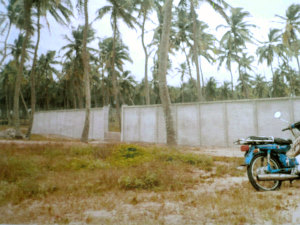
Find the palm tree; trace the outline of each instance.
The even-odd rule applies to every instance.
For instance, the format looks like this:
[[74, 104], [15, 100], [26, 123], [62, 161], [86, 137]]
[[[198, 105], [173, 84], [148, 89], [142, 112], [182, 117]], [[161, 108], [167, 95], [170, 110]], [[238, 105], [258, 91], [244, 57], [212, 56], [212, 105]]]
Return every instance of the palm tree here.
[[179, 66], [179, 68], [176, 68], [177, 72], [180, 74], [181, 86], [181, 102], [184, 103], [184, 78], [187, 73], [187, 65], [184, 61], [184, 63], [181, 63]]
[[[227, 21], [227, 25], [218, 25], [217, 29], [221, 28], [225, 28], [227, 30], [223, 36], [220, 41], [221, 48], [223, 53], [221, 57], [227, 57], [228, 57], [226, 63], [227, 69], [228, 67], [231, 73], [231, 60], [236, 61], [239, 65], [238, 64], [239, 77], [242, 79], [240, 68], [241, 68], [239, 60], [242, 57], [237, 53], [242, 52], [242, 48], [245, 48], [246, 43], [249, 42], [251, 43], [253, 41], [251, 39], [252, 35], [249, 29], [256, 26], [243, 20], [250, 16], [249, 12], [245, 11], [241, 8], [231, 8], [231, 15]], [[232, 91], [233, 89], [233, 77], [232, 80]], [[221, 58], [221, 63], [224, 60]], [[232, 73], [231, 76], [232, 78]]]
[[[4, 47], [2, 53], [2, 57], [0, 61], [0, 69], [2, 65], [7, 56], [7, 43], [10, 33], [12, 25], [18, 23], [20, 16], [21, 6], [22, 8], [21, 2], [17, 0], [11, 0], [8, 5], [5, 5], [6, 11], [6, 13], [0, 13], [0, 22], [1, 28], [3, 24], [3, 28], [0, 33], [5, 33], [3, 32], [7, 31], [6, 36], [4, 42]], [[4, 2], [3, 2], [4, 4], [6, 3]]]
[[217, 94], [217, 83], [214, 77], [210, 77], [205, 87], [205, 91], [207, 95], [206, 96], [208, 101], [211, 101], [216, 100]]
[[281, 73], [281, 71], [282, 70], [278, 69], [276, 70], [275, 71], [273, 80], [272, 78], [271, 87], [271, 93], [272, 97], [283, 97], [287, 96], [287, 90], [288, 88], [285, 82], [284, 81], [284, 77]]
[[22, 51], [21, 56], [20, 63], [17, 74], [15, 84], [14, 98], [13, 117], [14, 125], [16, 132], [16, 137], [18, 138], [22, 137], [21, 134], [20, 129], [19, 108], [19, 100], [20, 92], [21, 82], [25, 60], [26, 51], [26, 47], [31, 34], [32, 34], [31, 23], [32, 23], [31, 19], [31, 15], [32, 5], [33, 4], [32, 0], [24, 0], [23, 4], [24, 14], [23, 25], [22, 29], [26, 30], [25, 31], [25, 36], [24, 40], [22, 44]]
[[218, 68], [219, 70], [224, 61], [226, 65], [226, 69], [229, 70], [231, 77], [231, 96], [233, 97], [234, 92], [233, 81], [233, 76], [231, 66], [231, 64], [235, 57], [235, 55], [231, 48], [228, 46], [222, 46], [221, 44], [219, 51], [218, 49], [218, 54], [219, 64]]
[[37, 54], [39, 46], [40, 40], [40, 31], [41, 27], [40, 22], [40, 17], [42, 16], [46, 18], [47, 16], [47, 12], [49, 12], [56, 21], [62, 24], [66, 24], [66, 22], [70, 22], [70, 17], [72, 14], [72, 6], [69, 0], [63, 2], [67, 5], [66, 6], [61, 3], [54, 0], [41, 0], [34, 3], [37, 10], [37, 38], [32, 65], [30, 76], [31, 82], [31, 114], [29, 122], [29, 125], [26, 136], [30, 139], [33, 122], [34, 117], [36, 100], [35, 85], [35, 78], [36, 68]]
[[285, 29], [282, 35], [283, 43], [293, 54], [293, 55], [296, 59], [298, 67], [298, 72], [300, 75], [300, 65], [298, 55], [299, 57], [300, 45], [299, 40], [297, 36], [297, 31], [299, 34], [300, 26], [300, 4], [293, 4], [287, 9], [285, 17], [279, 15], [275, 15], [278, 17], [284, 20], [285, 22]]
[[173, 0], [166, 0], [164, 4], [163, 25], [162, 29], [162, 33], [159, 48], [159, 65], [158, 69], [159, 85], [159, 91], [165, 117], [166, 128], [167, 138], [167, 144], [174, 145], [176, 144], [175, 132], [174, 128], [173, 119], [171, 112], [171, 103], [167, 85], [166, 78], [168, 61], [168, 57], [169, 41], [171, 24], [172, 14], [172, 8]]
[[[192, 31], [193, 41], [193, 53], [194, 59], [193, 57], [196, 66], [197, 80], [198, 97], [198, 101], [202, 101], [203, 99], [200, 80], [200, 72], [198, 54], [199, 56], [199, 47], [200, 49], [199, 43], [197, 43], [201, 38], [199, 35], [199, 29], [197, 25], [198, 24], [197, 20], [197, 16], [195, 10], [195, 3], [197, 7], [198, 1], [193, 0], [189, 0], [190, 4], [190, 12], [193, 23], [192, 26], [193, 33]], [[218, 4], [221, 3], [225, 9], [229, 6], [225, 1], [221, 1], [205, 0], [207, 2], [217, 11], [224, 17], [226, 21], [228, 21], [228, 17], [227, 16], [223, 10], [222, 6]], [[181, 1], [185, 1], [187, 0], [183, 0]]]
[[225, 81], [224, 81], [223, 85], [220, 88], [220, 95], [222, 100], [227, 100], [231, 98], [229, 97], [233, 94], [232, 89], [230, 92], [230, 83]]
[[50, 96], [51, 94], [49, 90], [50, 84], [54, 82], [54, 76], [52, 75], [56, 74], [57, 75], [58, 73], [57, 68], [56, 70], [55, 65], [59, 64], [59, 62], [55, 60], [55, 56], [56, 52], [54, 51], [48, 51], [45, 55], [43, 54], [40, 56], [36, 66], [38, 78], [37, 83], [37, 88], [38, 95], [37, 102], [38, 102], [45, 105], [45, 109], [49, 109], [50, 103]]
[[[199, 62], [199, 68], [201, 76], [201, 81], [204, 86], [204, 77], [201, 64], [201, 57], [203, 57], [210, 63], [212, 63], [214, 60], [212, 53], [214, 52], [215, 46], [214, 48], [215, 45], [214, 40], [215, 42], [215, 37], [211, 34], [210, 34], [205, 31], [208, 27], [208, 26], [205, 22], [199, 21], [197, 19], [198, 32], [200, 33], [197, 35], [198, 39], [198, 44], [197, 42], [198, 50], [198, 56], [194, 56], [192, 51], [193, 59], [198, 58]], [[203, 91], [202, 95], [203, 95], [205, 99], [205, 92]]]
[[114, 92], [115, 104], [117, 112], [118, 117], [117, 119], [120, 126], [121, 124], [119, 99], [118, 96], [118, 92], [119, 92], [117, 84], [117, 77], [115, 73], [115, 64], [116, 50], [115, 52], [116, 46], [117, 37], [119, 34], [118, 25], [118, 21], [119, 19], [123, 20], [128, 27], [133, 28], [134, 28], [134, 24], [132, 23], [136, 20], [135, 19], [131, 14], [129, 11], [128, 7], [130, 6], [127, 1], [111, 0], [107, 0], [110, 4], [98, 10], [97, 15], [98, 13], [98, 19], [101, 19], [105, 14], [110, 13], [111, 15], [111, 24], [113, 31], [113, 44], [112, 49], [113, 51], [111, 67], [112, 76], [112, 80]]
[[149, 105], [150, 103], [150, 95], [148, 79], [148, 59], [150, 55], [150, 53], [148, 53], [147, 47], [145, 44], [145, 24], [149, 14], [152, 10], [154, 6], [154, 0], [137, 0], [137, 3], [134, 4], [140, 4], [139, 12], [139, 16], [143, 17], [142, 18], [142, 22], [140, 26], [141, 26], [142, 32], [142, 36], [141, 41], [142, 39], [142, 44], [145, 56], [145, 69], [144, 74], [145, 90], [146, 104]]
[[90, 117], [91, 99], [90, 87], [89, 70], [89, 54], [87, 49], [88, 33], [89, 27], [88, 6], [88, 0], [84, 0], [84, 2], [81, 1], [83, 0], [78, 0], [78, 5], [82, 5], [83, 4], [84, 11], [85, 23], [83, 31], [83, 36], [82, 43], [83, 47], [82, 48], [82, 60], [84, 72], [84, 77], [85, 97], [85, 120], [83, 129], [81, 139], [82, 142], [86, 142], [88, 141], [89, 133]]
[[278, 46], [280, 39], [279, 29], [270, 29], [268, 36], [268, 40], [267, 42], [263, 42], [263, 45], [257, 48], [256, 54], [259, 56], [259, 63], [262, 63], [264, 59], [265, 60], [267, 61], [267, 65], [271, 67], [272, 75], [274, 76], [273, 66], [272, 65], [274, 59], [275, 53], [276, 55], [279, 51]]
[[267, 96], [268, 94], [267, 88], [268, 90], [267, 82], [265, 81], [265, 77], [260, 75], [261, 74], [257, 74], [252, 82], [251, 82], [253, 86], [253, 93], [255, 97], [259, 98], [263, 98]]
[[120, 96], [123, 103], [123, 104], [134, 105], [134, 101], [133, 100], [135, 92], [135, 87], [137, 83], [132, 75], [130, 75], [130, 71], [124, 71], [120, 76], [120, 83], [119, 81], [120, 89]]
[[[124, 45], [120, 39], [117, 39], [115, 45], [115, 59], [112, 59], [113, 53], [113, 42], [114, 42], [113, 38], [107, 38], [99, 42], [100, 55], [100, 59], [101, 59], [104, 66], [106, 67], [102, 69], [104, 69], [108, 72], [108, 76], [112, 79], [112, 69], [114, 66], [116, 74], [117, 73], [122, 73], [123, 71], [123, 66], [125, 61], [132, 62], [132, 61], [129, 55], [128, 47]], [[113, 94], [114, 90], [112, 90]]]
[[240, 58], [239, 59], [239, 72], [240, 70], [239, 76], [240, 74], [239, 79], [240, 83], [239, 85], [240, 87], [244, 98], [249, 98], [249, 90], [251, 86], [250, 85], [250, 79], [251, 77], [247, 70], [252, 70], [252, 64], [254, 60], [254, 57], [252, 56], [247, 56], [247, 54], [246, 53], [242, 53], [242, 57]]
[[[75, 108], [77, 107], [76, 98], [78, 101], [78, 107], [83, 109], [83, 103], [82, 82], [84, 79], [84, 67], [82, 59], [83, 51], [83, 39], [84, 27], [80, 26], [77, 29], [72, 31], [72, 37], [64, 36], [68, 43], [60, 49], [65, 52], [64, 57], [71, 65], [69, 65], [68, 74], [69, 74], [68, 78], [71, 81], [74, 95], [73, 100]], [[95, 31], [89, 27], [87, 35], [87, 43], [90, 43], [94, 38]], [[89, 52], [97, 52], [97, 50], [90, 47], [86, 47]]]

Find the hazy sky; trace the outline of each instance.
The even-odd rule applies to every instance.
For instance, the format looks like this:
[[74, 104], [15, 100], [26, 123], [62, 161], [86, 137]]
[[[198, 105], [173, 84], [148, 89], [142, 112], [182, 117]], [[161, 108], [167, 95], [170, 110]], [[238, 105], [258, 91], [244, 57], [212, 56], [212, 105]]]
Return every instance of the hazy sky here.
[[[251, 30], [256, 40], [265, 41], [270, 28], [284, 28], [284, 24], [279, 23], [280, 19], [276, 18], [275, 14], [284, 16], [286, 10], [291, 4], [300, 2], [293, 0], [226, 0], [232, 7], [242, 7], [253, 16], [248, 18], [249, 22], [254, 24], [258, 27]], [[42, 29], [40, 47], [39, 53], [45, 53], [49, 50], [58, 50], [67, 43], [63, 38], [64, 35], [71, 35], [72, 27], [76, 29], [79, 24], [83, 24], [83, 15], [78, 15], [68, 27], [57, 25], [49, 15], [48, 22], [50, 25], [50, 32], [47, 26], [47, 22], [43, 19], [44, 28]], [[130, 55], [134, 63], [126, 63], [125, 69], [130, 70], [136, 79], [140, 81], [144, 75], [144, 55], [141, 43], [141, 32], [139, 28], [132, 30], [128, 28], [122, 23], [119, 23], [123, 41], [129, 48]], [[199, 19], [207, 23], [211, 27], [207, 30], [219, 39], [224, 34], [225, 30], [221, 29], [216, 30], [216, 25], [225, 24], [225, 20], [219, 15], [206, 3], [201, 3], [197, 11]], [[225, 80], [230, 81], [230, 74], [223, 65], [218, 71], [217, 64], [211, 65], [207, 63], [205, 59], [201, 59], [205, 81], [213, 75], [220, 85]], [[180, 85], [180, 75], [176, 73], [176, 69], [185, 59], [179, 52], [174, 55], [170, 56], [172, 61], [172, 70], [169, 70], [168, 83], [172, 85]], [[97, 32], [98, 37], [103, 38], [112, 36], [112, 31], [110, 25], [110, 18], [107, 14], [102, 20], [93, 22], [93, 27]], [[96, 10], [107, 4], [106, 0], [89, 0], [89, 7], [90, 21], [94, 20]], [[153, 33], [152, 31], [157, 25], [155, 12], [151, 16], [152, 22], [148, 21], [145, 28], [148, 32], [146, 36], [146, 42], [151, 43]], [[271, 75], [270, 68], [267, 68], [266, 63], [259, 65], [255, 62], [254, 64], [255, 68], [254, 70], [270, 79]], [[248, 52], [254, 56], [257, 46], [247, 45]], [[10, 44], [16, 38], [18, 31], [15, 29], [10, 37]], [[233, 71], [235, 84], [238, 76], [236, 65], [233, 65]], [[149, 70], [150, 80], [151, 78], [152, 57], [149, 58]], [[95, 48], [97, 48], [97, 41], [91, 44]], [[295, 62], [291, 62], [291, 65], [296, 68]], [[196, 77], [195, 70], [193, 67], [193, 76]], [[175, 6], [179, 0], [174, 0]], [[3, 6], [0, 6], [0, 10], [3, 11]], [[5, 38], [2, 36], [1, 41]], [[75, 3], [77, 1], [71, 0]]]

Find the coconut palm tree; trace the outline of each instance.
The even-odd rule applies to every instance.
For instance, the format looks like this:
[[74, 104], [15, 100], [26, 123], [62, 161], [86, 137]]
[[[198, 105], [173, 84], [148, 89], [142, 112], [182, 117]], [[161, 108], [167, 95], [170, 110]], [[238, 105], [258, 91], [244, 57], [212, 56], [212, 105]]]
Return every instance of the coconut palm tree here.
[[54, 66], [60, 63], [54, 58], [56, 58], [55, 56], [56, 52], [54, 51], [49, 51], [45, 54], [42, 54], [39, 58], [37, 62], [37, 73], [38, 77], [37, 84], [37, 97], [38, 95], [37, 101], [40, 105], [44, 105], [46, 110], [50, 108], [50, 97], [51, 93], [49, 90], [50, 84], [54, 82], [55, 77], [53, 76], [58, 74], [58, 70]]
[[177, 72], [180, 74], [181, 86], [181, 102], [184, 103], [184, 78], [187, 74], [187, 63], [183, 62], [185, 63], [181, 63], [177, 69], [176, 67]]
[[148, 79], [148, 61], [150, 54], [148, 51], [147, 47], [145, 43], [145, 25], [149, 15], [153, 9], [154, 7], [154, 0], [138, 0], [134, 3], [137, 4], [139, 7], [139, 17], [142, 17], [142, 21], [140, 25], [142, 32], [141, 39], [144, 52], [145, 56], [145, 63], [144, 78], [145, 86], [144, 84], [145, 90], [146, 104], [149, 105], [150, 103], [150, 93]]
[[205, 87], [205, 91], [207, 95], [206, 96], [208, 101], [211, 101], [216, 100], [217, 94], [217, 82], [214, 77], [210, 77]]
[[35, 79], [37, 55], [38, 50], [40, 41], [40, 29], [41, 31], [40, 18], [41, 16], [47, 18], [47, 14], [50, 13], [55, 20], [56, 21], [61, 24], [65, 24], [70, 21], [70, 17], [72, 16], [72, 5], [70, 1], [71, 0], [66, 0], [62, 3], [63, 2], [58, 2], [54, 0], [41, 0], [39, 1], [33, 2], [37, 12], [36, 14], [37, 20], [37, 39], [35, 47], [34, 54], [31, 71], [30, 73], [31, 85], [31, 114], [30, 118], [29, 125], [26, 136], [30, 139], [34, 116], [35, 110], [36, 99], [35, 86]]
[[114, 92], [115, 104], [117, 112], [119, 125], [120, 125], [121, 119], [120, 108], [118, 94], [119, 92], [117, 84], [117, 76], [115, 72], [115, 62], [116, 53], [115, 48], [116, 50], [116, 42], [119, 35], [118, 22], [118, 20], [123, 20], [123, 22], [129, 27], [134, 29], [134, 25], [135, 19], [131, 14], [129, 8], [130, 4], [126, 1], [112, 0], [108, 0], [109, 5], [103, 7], [97, 11], [98, 17], [96, 18], [101, 19], [105, 14], [110, 13], [111, 17], [111, 24], [113, 31], [113, 45], [112, 47], [113, 51], [111, 67], [112, 79], [113, 86]]
[[299, 57], [300, 46], [300, 42], [297, 33], [299, 33], [300, 27], [300, 4], [291, 4], [286, 11], [286, 15], [285, 16], [275, 15], [285, 21], [285, 29], [282, 35], [283, 44], [288, 47], [289, 50], [291, 51], [297, 62], [299, 75], [300, 73], [300, 65], [298, 55]]
[[257, 74], [251, 82], [251, 83], [253, 87], [253, 93], [256, 98], [262, 98], [267, 97], [268, 93], [268, 85], [267, 87], [268, 82], [265, 79], [265, 77], [259, 74]]
[[21, 134], [20, 129], [19, 108], [19, 101], [21, 82], [24, 67], [26, 51], [26, 47], [30, 37], [32, 33], [32, 25], [31, 27], [32, 22], [31, 18], [32, 8], [33, 3], [32, 0], [24, 0], [23, 4], [24, 16], [23, 21], [22, 28], [25, 32], [25, 35], [24, 40], [22, 44], [22, 50], [20, 62], [15, 82], [14, 100], [13, 115], [13, 119], [14, 125], [16, 132], [16, 137], [18, 138], [22, 137]]
[[91, 99], [90, 85], [89, 70], [89, 54], [87, 48], [88, 35], [89, 25], [88, 4], [88, 0], [78, 0], [78, 4], [82, 9], [83, 7], [85, 22], [83, 30], [82, 49], [82, 61], [84, 74], [85, 104], [85, 120], [83, 129], [81, 139], [82, 142], [86, 142], [88, 141], [89, 133], [90, 117]]
[[[243, 51], [241, 50], [246, 47], [246, 42], [252, 43], [252, 35], [249, 29], [252, 27], [255, 27], [255, 25], [248, 23], [245, 19], [250, 16], [249, 12], [245, 11], [241, 8], [231, 8], [231, 15], [227, 21], [227, 25], [219, 25], [216, 29], [223, 28], [227, 30], [220, 40], [220, 44], [223, 54], [222, 58], [228, 56], [226, 64], [227, 68], [231, 71], [231, 60], [238, 63], [239, 78], [243, 80], [240, 69], [241, 68], [239, 59], [243, 56], [238, 54]], [[233, 88], [233, 80], [232, 82], [232, 90]]]
[[162, 33], [159, 48], [159, 64], [158, 68], [159, 86], [159, 91], [165, 117], [166, 128], [167, 140], [167, 144], [171, 145], [175, 145], [176, 143], [175, 133], [172, 114], [171, 113], [171, 103], [168, 89], [166, 79], [167, 69], [168, 63], [168, 59], [169, 41], [171, 24], [172, 14], [172, 10], [173, 0], [166, 0], [164, 4], [163, 25], [162, 29]]
[[[198, 97], [198, 101], [202, 101], [203, 97], [201, 88], [200, 75], [200, 68], [198, 56], [200, 47], [198, 42], [201, 38], [199, 35], [199, 30], [198, 26], [196, 10], [195, 10], [198, 4], [198, 1], [193, 0], [189, 0], [190, 6], [190, 14], [193, 22], [192, 25], [193, 52], [193, 58], [196, 66], [197, 82]], [[226, 21], [228, 21], [228, 17], [227, 16], [223, 10], [223, 8], [227, 8], [229, 5], [224, 1], [223, 1], [203, 0], [205, 1], [212, 5], [214, 9], [218, 12], [224, 17]], [[187, 0], [183, 0], [181, 1], [185, 1]], [[221, 3], [222, 5], [218, 4]]]
[[[83, 39], [84, 27], [80, 26], [72, 31], [72, 35], [73, 36], [69, 37], [65, 34], [64, 38], [69, 43], [61, 48], [61, 51], [65, 51], [64, 57], [67, 62], [72, 62], [68, 71], [69, 76], [68, 77], [72, 83], [73, 92], [74, 94], [73, 99], [74, 105], [77, 105], [76, 101], [74, 102], [75, 99], [77, 99], [79, 108], [83, 108], [83, 102], [82, 83], [84, 80], [84, 67], [82, 59], [83, 49]], [[95, 31], [89, 27], [87, 35], [87, 44], [94, 40]], [[97, 50], [90, 47], [86, 47], [89, 52], [97, 53]]]
[[[113, 67], [115, 68], [114, 71], [120, 75], [123, 71], [123, 66], [125, 62], [125, 61], [132, 62], [132, 61], [129, 55], [128, 47], [124, 45], [120, 39], [117, 39], [115, 45], [115, 50], [113, 50], [114, 41], [113, 38], [107, 38], [99, 42], [100, 55], [100, 59], [101, 59], [104, 66], [104, 69], [108, 72], [108, 76], [112, 82], [112, 77]], [[115, 55], [114, 59], [112, 59], [113, 53], [114, 52], [115, 52], [114, 56]], [[114, 93], [114, 89], [110, 92]], [[117, 78], [117, 84], [119, 83]], [[119, 93], [118, 93], [118, 99], [119, 97]]]
[[240, 87], [242, 94], [244, 98], [249, 98], [249, 89], [251, 88], [250, 81], [251, 76], [248, 72], [249, 70], [252, 71], [253, 69], [252, 62], [253, 64], [254, 58], [253, 56], [247, 56], [247, 54], [246, 53], [242, 53], [242, 57], [238, 59], [239, 63], [239, 71], [240, 71], [239, 75], [239, 80], [240, 82], [238, 86]]
[[279, 51], [278, 45], [281, 39], [279, 31], [281, 30], [277, 29], [270, 29], [268, 36], [268, 41], [262, 43], [263, 45], [257, 48], [256, 54], [259, 56], [259, 63], [261, 63], [265, 60], [267, 61], [267, 65], [271, 67], [272, 75], [274, 76], [273, 66], [272, 65], [274, 58], [274, 57]]
[[19, 24], [21, 8], [22, 8], [21, 2], [18, 0], [11, 0], [6, 6], [4, 1], [3, 3], [6, 10], [6, 12], [0, 13], [0, 24], [1, 28], [0, 32], [1, 34], [5, 32], [6, 31], [7, 32], [5, 37], [3, 51], [1, 52], [2, 56], [1, 60], [0, 61], [0, 69], [2, 65], [7, 56], [7, 43], [10, 33], [11, 29], [13, 24], [18, 24], [19, 28], [21, 25]]

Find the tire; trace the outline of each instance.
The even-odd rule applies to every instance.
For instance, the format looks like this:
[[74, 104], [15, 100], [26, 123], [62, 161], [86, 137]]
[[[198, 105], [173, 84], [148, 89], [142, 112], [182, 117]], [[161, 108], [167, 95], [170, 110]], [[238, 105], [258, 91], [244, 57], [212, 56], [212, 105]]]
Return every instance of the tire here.
[[293, 158], [300, 154], [300, 136], [296, 138], [292, 145], [290, 150], [288, 151], [286, 155], [290, 158]]
[[[260, 154], [255, 155], [250, 164], [247, 168], [247, 174], [250, 182], [255, 189], [259, 191], [273, 191], [281, 187], [281, 181], [259, 181], [257, 178], [257, 169], [261, 167], [266, 167], [267, 165], [267, 155], [265, 154], [260, 153]], [[280, 164], [278, 162], [275, 158], [271, 156], [270, 159], [270, 163], [272, 168], [274, 169], [278, 169], [280, 168]]]

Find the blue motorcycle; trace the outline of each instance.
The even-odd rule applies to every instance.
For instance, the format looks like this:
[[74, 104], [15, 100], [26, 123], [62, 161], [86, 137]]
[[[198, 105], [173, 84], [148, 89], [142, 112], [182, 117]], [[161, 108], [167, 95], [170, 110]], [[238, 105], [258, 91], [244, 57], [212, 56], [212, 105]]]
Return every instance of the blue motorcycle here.
[[[296, 155], [300, 154], [300, 136], [295, 139], [294, 143], [289, 139], [259, 136], [251, 136], [245, 139], [240, 139], [234, 143], [241, 145], [240, 149], [245, 153], [245, 163], [247, 167], [247, 173], [249, 181], [256, 190], [263, 191], [271, 191], [280, 188], [282, 181], [288, 181], [292, 182], [293, 180], [300, 179], [300, 161], [299, 156], [295, 158]], [[298, 129], [300, 132], [300, 121], [290, 125], [282, 130], [283, 131], [290, 130], [294, 136], [296, 137], [292, 129]], [[276, 112], [273, 117], [281, 119], [281, 112]]]

